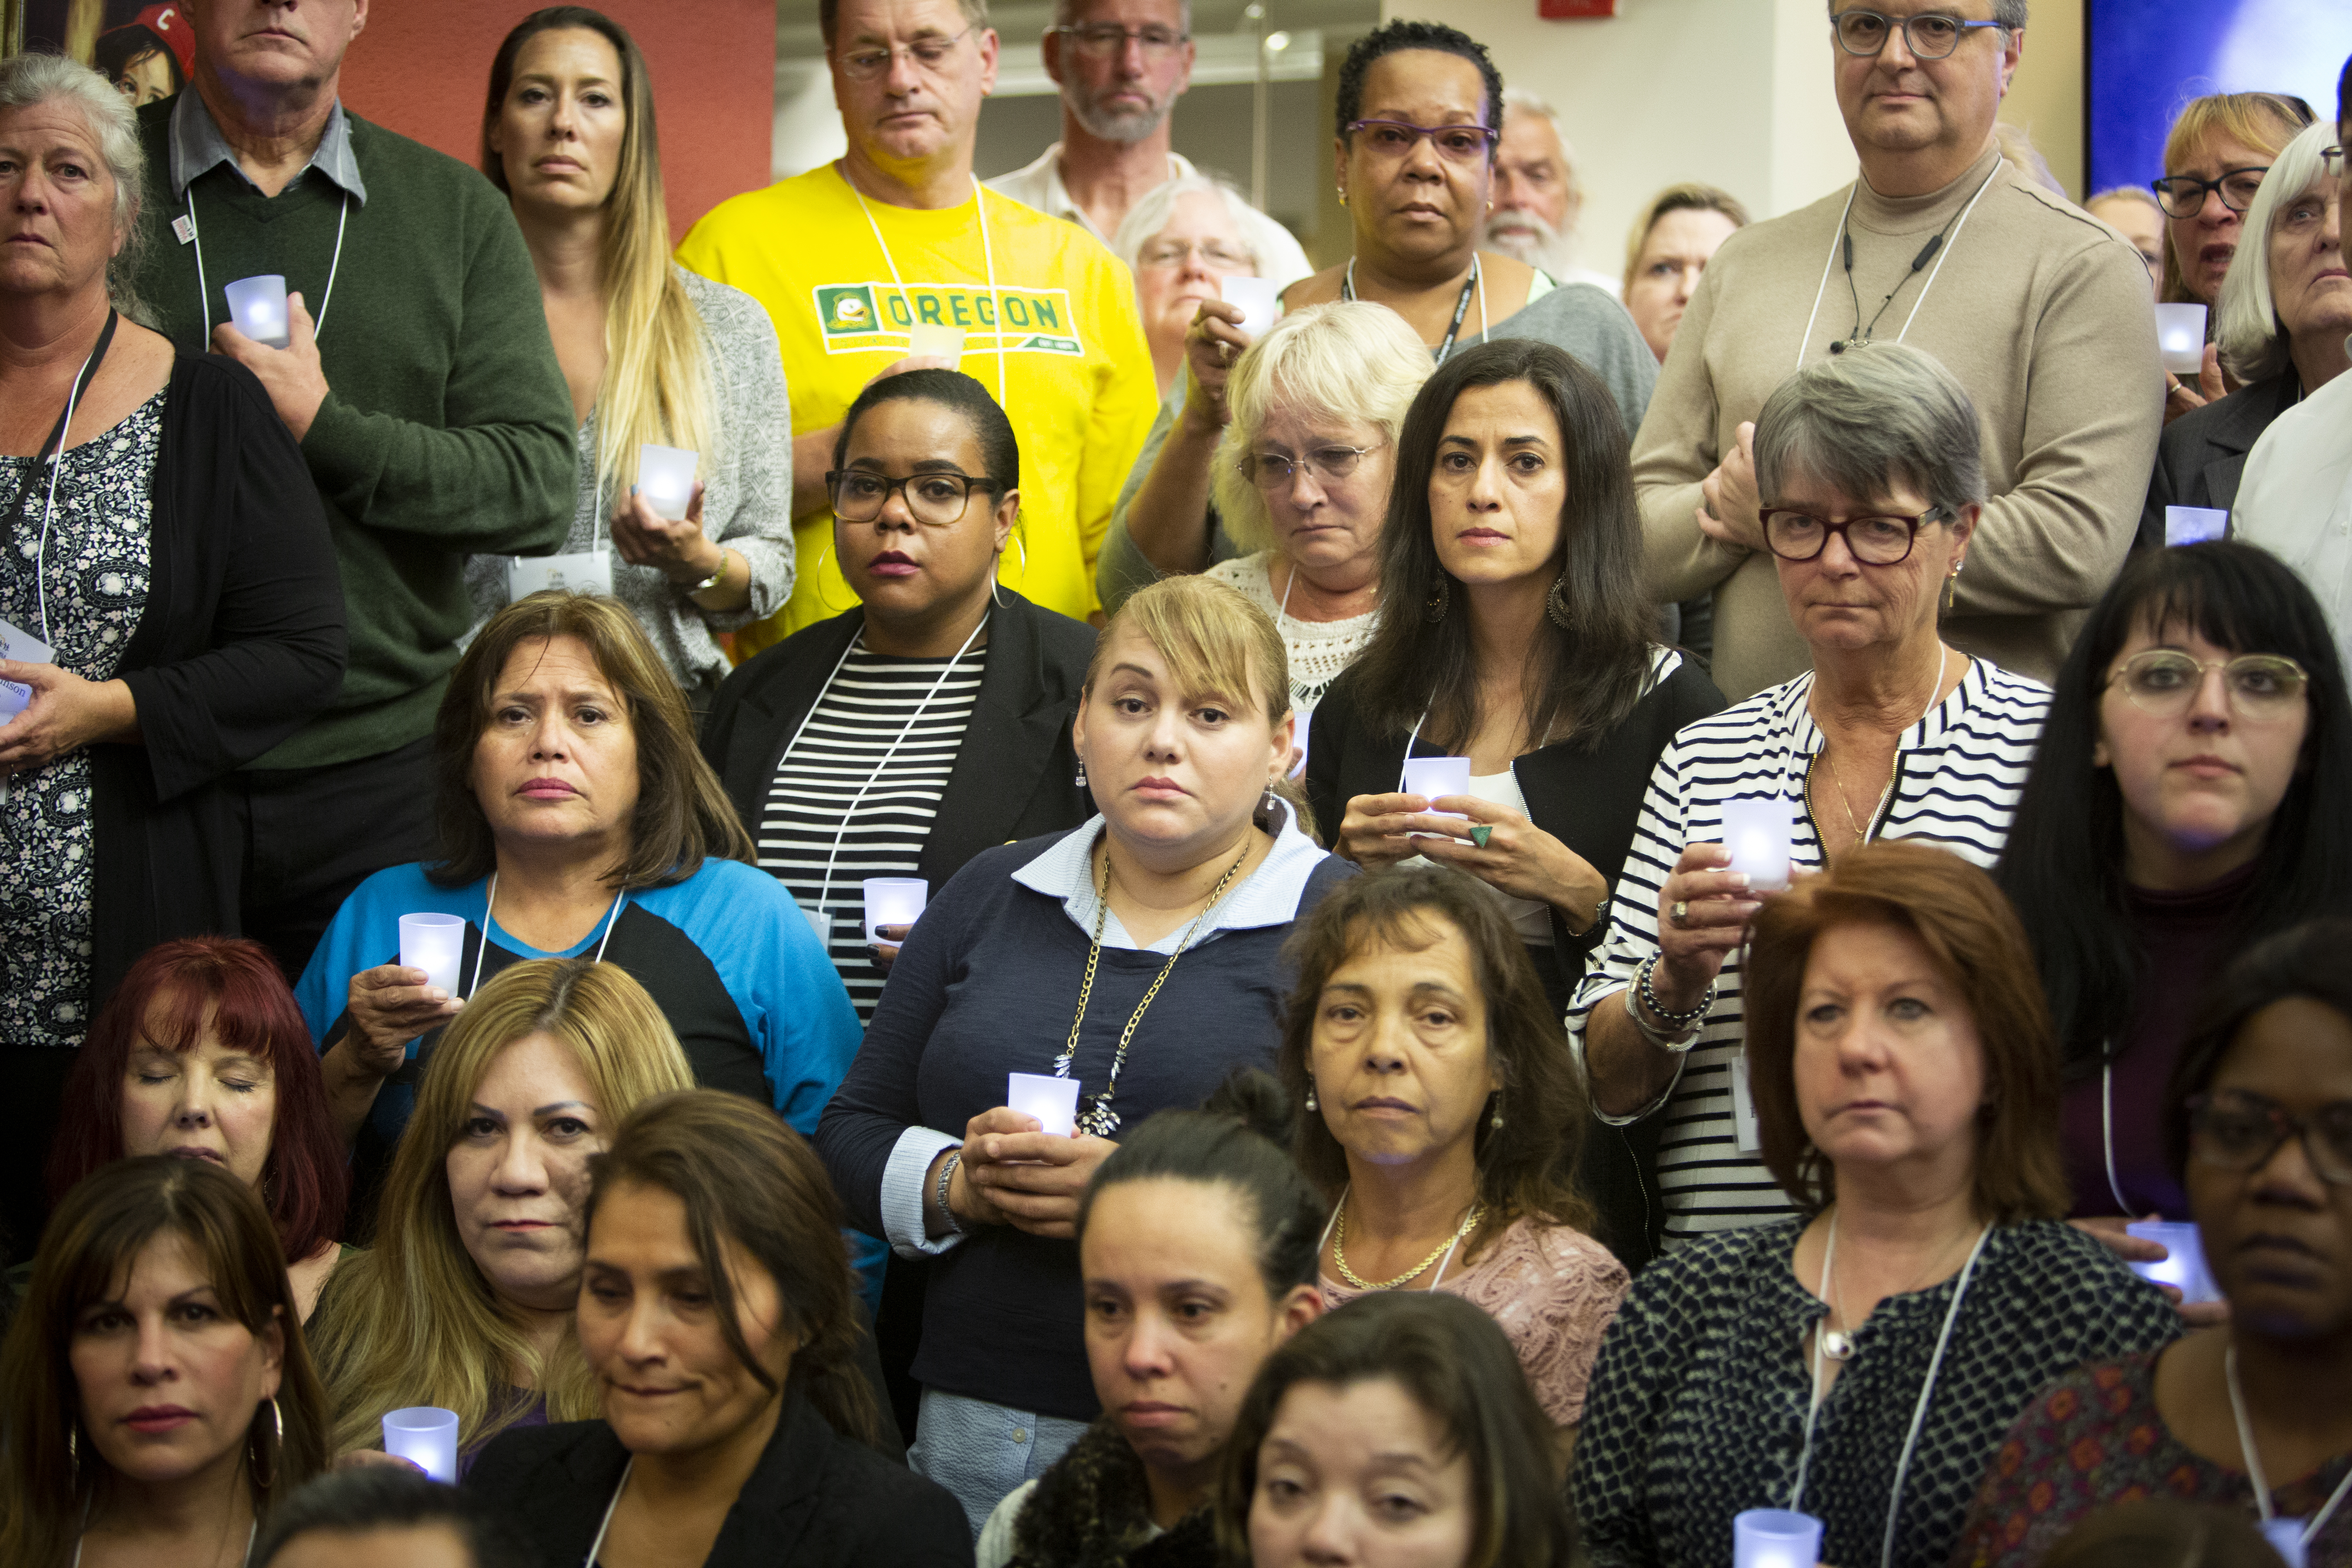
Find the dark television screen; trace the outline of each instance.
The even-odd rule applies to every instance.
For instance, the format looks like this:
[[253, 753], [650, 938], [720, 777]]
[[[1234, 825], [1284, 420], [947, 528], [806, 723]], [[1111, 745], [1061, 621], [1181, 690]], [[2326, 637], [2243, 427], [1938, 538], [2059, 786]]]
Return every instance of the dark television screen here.
[[[2141, 185], [2160, 175], [2164, 138], [2183, 102], [2217, 91], [2271, 90], [2301, 95], [2323, 119], [2336, 116], [2336, 79], [2352, 49], [2352, 0], [2087, 0], [2087, 149], [2091, 191], [2124, 184]], [[2029, 29], [2025, 68], [2032, 69], [2032, 40]]]

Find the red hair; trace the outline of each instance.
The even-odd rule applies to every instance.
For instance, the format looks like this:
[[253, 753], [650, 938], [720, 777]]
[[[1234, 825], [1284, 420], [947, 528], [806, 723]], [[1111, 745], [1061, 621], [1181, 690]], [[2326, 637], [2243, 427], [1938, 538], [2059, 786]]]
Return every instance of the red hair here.
[[[196, 1045], [208, 1026], [224, 1047], [269, 1062], [274, 1084], [275, 1108], [270, 1152], [263, 1173], [261, 1193], [289, 1263], [302, 1261], [340, 1235], [350, 1184], [345, 1152], [331, 1121], [317, 1053], [291, 991], [267, 949], [253, 941], [208, 936], [169, 941], [148, 951], [132, 966], [80, 1046], [67, 1085], [47, 1178], [53, 1205], [92, 1171], [122, 1158], [122, 1087], [131, 1054], [144, 1045], [184, 1052]], [[151, 1034], [148, 1018], [160, 1002], [163, 1009]]]

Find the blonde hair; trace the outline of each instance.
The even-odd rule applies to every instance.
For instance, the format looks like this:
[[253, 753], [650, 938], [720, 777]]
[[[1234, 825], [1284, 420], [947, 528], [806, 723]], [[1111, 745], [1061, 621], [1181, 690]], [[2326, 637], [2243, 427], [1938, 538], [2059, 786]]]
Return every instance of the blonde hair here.
[[535, 960], [512, 965], [481, 985], [434, 1052], [384, 1186], [374, 1247], [349, 1259], [331, 1275], [311, 1326], [317, 1357], [337, 1418], [331, 1447], [336, 1454], [378, 1446], [382, 1416], [394, 1408], [429, 1404], [458, 1414], [460, 1447], [475, 1448], [522, 1415], [521, 1404], [506, 1396], [520, 1368], [543, 1396], [550, 1422], [593, 1418], [600, 1402], [576, 1341], [568, 1334], [553, 1356], [541, 1356], [521, 1327], [503, 1312], [458, 1233], [446, 1166], [480, 1084], [501, 1050], [530, 1035], [549, 1035], [569, 1050], [590, 1083], [602, 1125], [614, 1131], [638, 1105], [659, 1095], [692, 1088], [692, 1073], [671, 1027], [641, 984], [614, 965], [575, 960]]
[[1644, 247], [1657, 223], [1674, 211], [1712, 211], [1725, 216], [1738, 228], [1747, 226], [1751, 220], [1748, 209], [1736, 196], [1717, 187], [1699, 182], [1686, 182], [1667, 186], [1659, 192], [1641, 212], [1629, 232], [1622, 287], [1631, 289]]
[[[2211, 95], [2190, 100], [2181, 110], [2167, 137], [2162, 164], [2168, 177], [2191, 150], [2210, 137], [2220, 134], [2259, 151], [2267, 159], [2275, 159], [2294, 136], [2315, 121], [2310, 107], [2298, 98], [2267, 91]], [[2168, 228], [2160, 299], [2174, 303], [2196, 302], [2188, 294]], [[2242, 235], [2252, 231], [2242, 224]]]
[[1163, 578], [1133, 594], [1102, 628], [1082, 688], [1081, 703], [1092, 696], [1118, 631], [1130, 627], [1158, 649], [1181, 691], [1188, 697], [1217, 695], [1240, 704], [1261, 692], [1267, 724], [1278, 724], [1292, 708], [1286, 645], [1273, 620], [1234, 587], [1215, 578], [1188, 574]]
[[646, 59], [626, 29], [601, 14], [582, 6], [560, 5], [535, 11], [509, 33], [493, 62], [483, 126], [482, 169], [496, 186], [511, 197], [500, 157], [489, 148], [489, 138], [509, 89], [522, 45], [543, 32], [577, 29], [596, 33], [613, 47], [620, 61], [625, 119], [615, 183], [608, 198], [599, 261], [605, 311], [606, 363], [595, 399], [597, 505], [608, 511], [633, 475], [640, 445], [665, 445], [698, 452], [706, 477], [717, 459], [708, 332], [672, 263], [654, 102]]
[[1401, 317], [1385, 306], [1358, 301], [1308, 306], [1283, 316], [1241, 355], [1229, 378], [1226, 400], [1233, 415], [1213, 458], [1213, 485], [1217, 507], [1228, 534], [1246, 552], [1272, 549], [1276, 542], [1263, 492], [1240, 469], [1270, 417], [1281, 407], [1376, 425], [1392, 448], [1414, 396], [1435, 367], [1430, 352]]

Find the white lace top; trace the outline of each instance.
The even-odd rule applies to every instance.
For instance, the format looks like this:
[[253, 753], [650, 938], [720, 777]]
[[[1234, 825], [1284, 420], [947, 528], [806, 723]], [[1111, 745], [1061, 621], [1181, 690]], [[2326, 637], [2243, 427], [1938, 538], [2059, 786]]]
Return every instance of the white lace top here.
[[1268, 551], [1218, 563], [1209, 567], [1204, 574], [1235, 586], [1276, 622], [1286, 643], [1294, 706], [1303, 745], [1308, 717], [1330, 684], [1368, 648], [1379, 623], [1379, 610], [1338, 621], [1311, 622], [1288, 616], [1274, 593], [1270, 573], [1275, 552]]

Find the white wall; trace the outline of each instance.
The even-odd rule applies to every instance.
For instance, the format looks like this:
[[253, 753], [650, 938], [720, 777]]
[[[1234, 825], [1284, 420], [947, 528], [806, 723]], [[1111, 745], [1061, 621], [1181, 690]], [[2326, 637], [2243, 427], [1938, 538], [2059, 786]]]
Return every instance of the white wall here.
[[1759, 218], [1800, 207], [1854, 178], [1855, 163], [1830, 89], [1830, 41], [1822, 0], [1619, 0], [1613, 19], [1543, 21], [1533, 0], [1384, 0], [1382, 17], [1426, 17], [1460, 27], [1488, 46], [1508, 83], [1530, 87], [1557, 106], [1578, 154], [1588, 199], [1579, 226], [1581, 264], [1613, 275], [1622, 268], [1624, 237], [1635, 215], [1663, 185], [1695, 179], [1718, 184], [1741, 199]]

